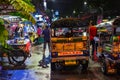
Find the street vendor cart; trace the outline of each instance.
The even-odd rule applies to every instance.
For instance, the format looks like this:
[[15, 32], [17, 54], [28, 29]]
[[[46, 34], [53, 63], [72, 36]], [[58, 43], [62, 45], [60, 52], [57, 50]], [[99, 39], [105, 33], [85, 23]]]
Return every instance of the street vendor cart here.
[[29, 39], [22, 38], [18, 38], [16, 39], [9, 40], [7, 41], [8, 45], [12, 48], [9, 50], [8, 58], [9, 62], [14, 65], [20, 65], [24, 64], [24, 63], [28, 56], [29, 58], [31, 55], [31, 44]]
[[52, 50], [51, 55], [52, 59], [51, 60], [51, 69], [54, 70], [59, 70], [63, 69], [63, 67], [71, 66], [75, 66], [78, 67], [82, 65], [82, 70], [87, 70], [89, 61], [89, 41], [88, 36], [89, 36], [87, 32], [88, 24], [88, 22], [87, 21], [83, 21], [79, 19], [73, 18], [68, 18], [66, 19], [61, 19], [56, 21], [51, 24], [51, 46]]
[[112, 31], [110, 32], [108, 31], [104, 34], [103, 32], [102, 34], [100, 38], [102, 38], [100, 40], [102, 41], [102, 45], [101, 43], [102, 48], [102, 52], [100, 57], [101, 65], [101, 69], [104, 74], [119, 73], [120, 73], [120, 18], [118, 18], [113, 21]]

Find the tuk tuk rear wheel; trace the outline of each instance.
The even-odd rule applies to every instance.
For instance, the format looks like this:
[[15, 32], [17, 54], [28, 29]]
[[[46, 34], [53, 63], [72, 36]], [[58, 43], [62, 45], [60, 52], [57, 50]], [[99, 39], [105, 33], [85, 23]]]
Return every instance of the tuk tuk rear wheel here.
[[57, 63], [51, 63], [51, 69], [52, 71], [57, 70], [61, 70], [63, 67], [64, 66], [60, 63], [56, 62]]
[[107, 69], [108, 71], [107, 67], [106, 62], [103, 62], [102, 65], [101, 70], [104, 75], [107, 75], [108, 74]]
[[82, 65], [82, 69], [80, 70], [84, 71], [87, 71], [88, 67], [88, 65], [89, 61], [87, 61], [83, 64]]
[[51, 71], [57, 70], [55, 68], [55, 63], [51, 63]]

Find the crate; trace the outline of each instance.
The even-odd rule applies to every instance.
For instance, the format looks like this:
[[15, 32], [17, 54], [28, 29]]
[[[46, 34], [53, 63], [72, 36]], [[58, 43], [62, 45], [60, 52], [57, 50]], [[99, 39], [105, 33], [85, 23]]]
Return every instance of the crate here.
[[78, 50], [82, 50], [84, 47], [84, 43], [82, 42], [76, 42], [75, 45], [75, 49]]

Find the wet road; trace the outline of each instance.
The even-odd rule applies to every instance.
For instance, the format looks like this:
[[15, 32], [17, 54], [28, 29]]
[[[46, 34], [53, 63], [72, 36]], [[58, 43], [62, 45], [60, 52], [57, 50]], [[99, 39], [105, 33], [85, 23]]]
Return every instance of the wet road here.
[[107, 76], [102, 73], [101, 70], [100, 65], [98, 63], [94, 62], [90, 62], [88, 70], [85, 72], [80, 72], [80, 70], [78, 69], [72, 69], [72, 68], [65, 70], [59, 71], [55, 71], [51, 72], [51, 80], [120, 80], [120, 75], [116, 74], [112, 74], [108, 75]]
[[[3, 62], [4, 63], [3, 68], [2, 72], [1, 70], [0, 73], [0, 80], [50, 80], [50, 68], [50, 64], [48, 64], [49, 67], [45, 68], [40, 67], [42, 66], [38, 66], [39, 64], [39, 62], [42, 58], [43, 50], [42, 46], [44, 45], [40, 45], [36, 46], [33, 46], [32, 49], [33, 53], [32, 51], [31, 57], [27, 58], [24, 64], [22, 65], [16, 66], [9, 64], [9, 62], [7, 58], [5, 56]], [[46, 57], [48, 57], [49, 54], [48, 49], [47, 49], [45, 53], [46, 53]]]
[[[43, 59], [42, 58], [42, 50], [41, 46], [35, 46], [37, 47], [33, 47], [33, 51], [34, 51], [31, 57], [26, 60], [24, 65], [20, 66], [13, 66], [7, 63], [7, 61], [4, 62], [6, 62], [6, 66], [4, 66], [4, 70], [8, 72], [9, 73], [5, 73], [4, 78], [8, 78], [6, 79], [1, 79], [0, 77], [0, 80], [18, 80], [18, 76], [19, 78], [19, 80], [120, 80], [120, 75], [114, 74], [113, 74], [106, 76], [102, 74], [99, 63], [95, 62], [94, 63], [91, 59], [90, 61], [88, 69], [86, 72], [81, 72], [80, 69], [75, 69], [71, 68], [59, 71], [51, 71], [50, 67], [50, 63], [48, 68], [43, 68], [39, 66], [38, 65], [39, 60]], [[48, 53], [48, 51], [45, 52]], [[48, 55], [49, 54], [45, 55], [48, 56]]]

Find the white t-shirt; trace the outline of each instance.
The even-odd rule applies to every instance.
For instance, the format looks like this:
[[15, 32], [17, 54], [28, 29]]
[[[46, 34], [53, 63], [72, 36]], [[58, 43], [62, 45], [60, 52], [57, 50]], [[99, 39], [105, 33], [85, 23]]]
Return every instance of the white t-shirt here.
[[99, 38], [98, 37], [94, 37], [95, 42], [98, 42], [99, 40]]

